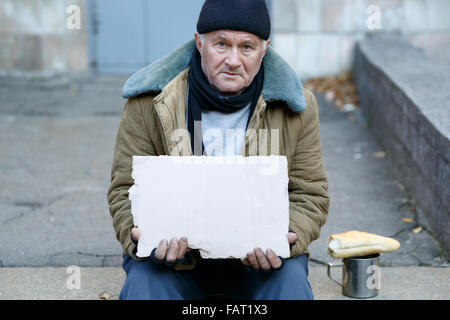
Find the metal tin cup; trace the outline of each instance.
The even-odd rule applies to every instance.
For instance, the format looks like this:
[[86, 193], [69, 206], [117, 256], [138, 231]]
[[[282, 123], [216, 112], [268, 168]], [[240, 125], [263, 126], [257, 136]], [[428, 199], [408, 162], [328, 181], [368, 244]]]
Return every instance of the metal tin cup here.
[[[343, 295], [355, 298], [369, 298], [378, 295], [380, 287], [379, 253], [375, 254], [355, 257], [344, 258], [342, 263], [334, 264], [329, 262], [327, 269], [327, 273], [329, 278], [341, 286]], [[342, 266], [342, 283], [339, 282], [331, 277], [331, 267]]]

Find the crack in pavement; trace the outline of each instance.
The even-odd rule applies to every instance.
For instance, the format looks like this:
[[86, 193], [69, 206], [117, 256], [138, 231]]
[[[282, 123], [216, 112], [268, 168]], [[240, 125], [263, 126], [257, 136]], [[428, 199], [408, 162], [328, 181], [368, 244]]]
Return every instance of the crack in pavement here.
[[85, 256], [97, 258], [101, 258], [101, 266], [104, 267], [106, 262], [106, 259], [109, 258], [121, 257], [123, 255], [119, 254], [103, 254], [87, 253], [79, 251], [75, 251], [77, 252], [61, 252], [49, 255], [49, 265], [52, 266], [57, 265], [61, 265], [61, 263], [54, 263], [55, 256], [56, 257], [65, 255], [84, 256]]
[[396, 237], [397, 237], [402, 233], [406, 231], [411, 231], [411, 229], [415, 227], [414, 225], [414, 227], [410, 228], [412, 227], [407, 227], [403, 229], [402, 229], [394, 234], [394, 235], [389, 236], [387, 237], [392, 238], [396, 239]]
[[[410, 254], [411, 258], [412, 257], [418, 262], [418, 266], [432, 266], [432, 264], [430, 263], [423, 262], [421, 259], [416, 256], [415, 255], [412, 251]], [[413, 251], [416, 249], [415, 247]]]
[[38, 202], [29, 201], [31, 202], [26, 201], [24, 202], [17, 202], [13, 203], [14, 206], [23, 207], [27, 207], [32, 209], [33, 210], [38, 209], [36, 208], [40, 208], [46, 205]]
[[[28, 208], [32, 211], [46, 207], [51, 205], [57, 201], [65, 197], [65, 195], [59, 195], [45, 203], [43, 203], [35, 201], [20, 201], [14, 202], [11, 204], [17, 207], [23, 207]], [[25, 216], [25, 212], [20, 212], [19, 214], [6, 220], [1, 223], [1, 225], [5, 225], [16, 220], [18, 220], [24, 217]]]
[[[0, 260], [0, 268], [6, 267], [10, 268], [23, 267], [30, 267], [34, 268], [45, 267], [63, 267], [73, 265], [79, 265], [85, 267], [107, 267], [112, 265], [110, 264], [106, 264], [108, 258], [120, 258], [123, 256], [120, 254], [100, 254], [86, 253], [78, 251], [73, 252], [61, 252], [53, 254], [46, 255], [30, 256], [28, 260], [37, 260], [41, 262], [27, 264], [27, 263], [18, 262], [11, 264], [8, 263], [3, 260]], [[81, 261], [83, 256], [88, 257], [99, 258], [82, 263]], [[60, 256], [66, 256], [60, 261], [53, 261]], [[121, 263], [116, 265], [121, 266]]]
[[14, 206], [23, 207], [27, 207], [33, 210], [40, 208], [41, 208], [52, 205], [52, 204], [61, 199], [65, 197], [67, 195], [59, 195], [57, 196], [45, 203], [40, 202], [36, 201], [18, 201], [13, 203]]
[[23, 217], [24, 216], [24, 212], [22, 212], [16, 216], [13, 217], [6, 220], [2, 222], [2, 225], [5, 225], [11, 222], [19, 219]]
[[312, 262], [322, 265], [328, 266], [327, 265], [329, 264], [326, 262], [324, 262], [318, 259], [312, 258], [308, 259]]

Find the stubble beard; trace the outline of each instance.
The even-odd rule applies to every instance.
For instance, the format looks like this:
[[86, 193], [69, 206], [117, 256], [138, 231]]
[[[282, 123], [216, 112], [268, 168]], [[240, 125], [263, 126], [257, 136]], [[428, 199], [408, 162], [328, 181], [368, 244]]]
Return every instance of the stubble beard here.
[[245, 91], [246, 87], [241, 89], [242, 90], [236, 91], [223, 91], [218, 88], [214, 83], [210, 83], [211, 87], [220, 95], [224, 97], [230, 97], [239, 95], [243, 92]]

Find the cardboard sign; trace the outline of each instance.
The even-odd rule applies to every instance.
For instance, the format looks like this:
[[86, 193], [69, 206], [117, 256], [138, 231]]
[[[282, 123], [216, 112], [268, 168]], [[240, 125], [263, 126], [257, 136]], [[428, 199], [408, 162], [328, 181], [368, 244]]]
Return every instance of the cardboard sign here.
[[203, 156], [182, 157], [160, 156], [134, 156], [132, 177], [136, 183], [129, 189], [129, 195], [134, 224], [138, 226], [141, 233], [137, 253], [137, 257], [147, 257], [163, 238], [169, 241], [173, 237], [187, 236], [189, 248], [199, 249], [203, 258], [244, 258], [248, 252], [258, 247], [264, 251], [270, 248], [280, 257], [289, 257], [290, 251], [287, 237], [289, 225], [289, 208], [287, 160], [285, 156], [271, 156], [247, 157], [239, 156], [211, 157]]

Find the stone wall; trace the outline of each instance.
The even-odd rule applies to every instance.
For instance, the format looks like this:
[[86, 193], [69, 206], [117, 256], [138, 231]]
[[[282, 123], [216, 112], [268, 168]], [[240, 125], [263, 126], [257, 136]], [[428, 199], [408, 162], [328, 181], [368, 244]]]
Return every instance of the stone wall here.
[[433, 61], [421, 50], [413, 47], [399, 37], [374, 37], [360, 42], [357, 46], [353, 71], [358, 92], [363, 110], [368, 119], [370, 127], [379, 142], [385, 149], [392, 166], [392, 174], [401, 181], [416, 201], [419, 209], [424, 213], [432, 230], [427, 230], [433, 233], [450, 255], [450, 85], [450, 65]]
[[[433, 59], [450, 64], [450, 1], [446, 0], [272, 0], [272, 19], [273, 27], [272, 38], [274, 47], [294, 68], [302, 79], [318, 76], [334, 75], [346, 70], [350, 70], [353, 59], [353, 51], [356, 41], [363, 39], [372, 33], [393, 33], [400, 34], [408, 41], [414, 45], [423, 48]], [[377, 13], [372, 6], [379, 9], [379, 25], [375, 25]]]
[[[88, 67], [88, 58], [85, 11], [85, 0], [0, 0], [0, 74], [20, 74], [24, 72], [30, 72], [51, 73], [65, 71], [86, 71]], [[77, 5], [81, 10], [81, 29], [69, 29], [66, 24], [71, 15], [67, 13], [67, 8], [71, 5]]]

